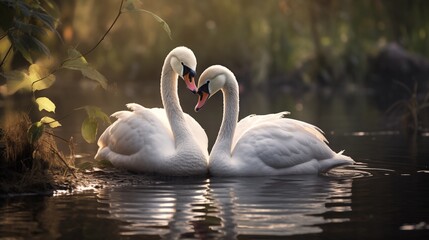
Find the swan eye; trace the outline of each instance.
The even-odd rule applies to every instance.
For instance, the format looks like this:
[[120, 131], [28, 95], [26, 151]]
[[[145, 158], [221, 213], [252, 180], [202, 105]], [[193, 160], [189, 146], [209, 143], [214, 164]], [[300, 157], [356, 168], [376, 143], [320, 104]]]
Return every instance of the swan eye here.
[[196, 72], [187, 66], [182, 62], [181, 62], [183, 69], [182, 76], [187, 76], [185, 75], [189, 74], [189, 81], [192, 81], [193, 77], [194, 78], [196, 74]]
[[203, 84], [203, 85], [199, 87], [198, 92], [199, 95], [201, 96], [203, 92], [208, 93], [206, 94], [210, 94], [209, 87], [209, 85], [210, 81], [207, 81], [207, 82]]

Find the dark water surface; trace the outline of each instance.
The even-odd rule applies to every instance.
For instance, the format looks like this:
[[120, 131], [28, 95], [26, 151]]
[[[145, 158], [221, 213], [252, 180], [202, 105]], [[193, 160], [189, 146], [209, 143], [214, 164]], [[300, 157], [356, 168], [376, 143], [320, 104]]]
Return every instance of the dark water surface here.
[[410, 145], [409, 140], [401, 135], [384, 135], [374, 136], [342, 136], [330, 137], [333, 146], [338, 143], [355, 146], [347, 151], [359, 161], [356, 166], [334, 171], [320, 176], [292, 176], [253, 178], [219, 178], [199, 179], [187, 178], [162, 179], [154, 178], [144, 184], [84, 191], [80, 193], [50, 197], [34, 196], [8, 198], [0, 200], [0, 236], [5, 238], [68, 239], [88, 238], [105, 239], [125, 238], [148, 239], [246, 239], [283, 238], [287, 236], [293, 239], [427, 239], [429, 235], [429, 182], [428, 151], [429, 137], [420, 137]]
[[[154, 239], [375, 239], [429, 239], [429, 134], [420, 134], [414, 137], [407, 136], [397, 131], [376, 130], [381, 129], [373, 115], [368, 115], [367, 104], [358, 101], [346, 102], [332, 100], [330, 104], [317, 112], [318, 107], [311, 104], [305, 104], [302, 112], [292, 110], [292, 117], [314, 123], [325, 130], [331, 147], [337, 151], [343, 149], [357, 161], [356, 165], [318, 176], [293, 176], [250, 178], [159, 178], [143, 176], [147, 181], [137, 184], [88, 190], [69, 195], [60, 193], [53, 197], [41, 196], [27, 196], [0, 198], [0, 239]], [[266, 110], [272, 112], [294, 108], [290, 106], [281, 106]], [[261, 111], [244, 106], [244, 114]], [[208, 123], [203, 114], [201, 123]], [[218, 126], [214, 126], [209, 132], [215, 132]], [[334, 119], [331, 110], [336, 109]]]

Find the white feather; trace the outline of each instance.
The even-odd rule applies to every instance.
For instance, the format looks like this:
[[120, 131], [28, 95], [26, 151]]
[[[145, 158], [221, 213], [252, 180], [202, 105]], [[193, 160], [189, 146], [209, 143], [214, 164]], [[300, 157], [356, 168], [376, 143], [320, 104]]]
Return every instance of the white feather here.
[[166, 108], [147, 108], [135, 103], [126, 104], [131, 111], [120, 111], [111, 115], [118, 119], [102, 133], [98, 141], [99, 148], [95, 158], [99, 160], [104, 159], [108, 160], [116, 167], [125, 169], [130, 171], [180, 176], [197, 175], [202, 175], [207, 173], [208, 152], [207, 151], [208, 139], [202, 127], [189, 115], [182, 112], [177, 95], [177, 80], [178, 74], [172, 68], [171, 60], [187, 63], [192, 67], [196, 67], [196, 60], [191, 50], [183, 47], [179, 47], [170, 52], [165, 61], [161, 78], [161, 94]]
[[[225, 75], [227, 80], [220, 87], [224, 95], [224, 115], [217, 139], [210, 154], [209, 165], [209, 172], [216, 176], [255, 176], [301, 174], [316, 174], [341, 165], [353, 164], [354, 162], [351, 158], [342, 154], [342, 152], [336, 153], [329, 148], [327, 140], [320, 129], [308, 123], [292, 119], [286, 118], [287, 112], [264, 115], [251, 115], [243, 119], [237, 124], [238, 112], [238, 85], [232, 72], [222, 66], [217, 65], [208, 68], [201, 75], [199, 82], [203, 82], [207, 79], [212, 79], [210, 84], [217, 79], [212, 76]], [[216, 92], [220, 89], [212, 89]]]

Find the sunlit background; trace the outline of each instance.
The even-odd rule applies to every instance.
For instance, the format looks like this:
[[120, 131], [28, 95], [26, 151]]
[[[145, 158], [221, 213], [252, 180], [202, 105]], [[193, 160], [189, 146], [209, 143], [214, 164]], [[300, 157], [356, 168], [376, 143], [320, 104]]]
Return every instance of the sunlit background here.
[[[55, 135], [62, 152], [47, 149], [56, 164], [61, 154], [70, 155], [79, 177], [65, 176], [57, 194], [48, 198], [36, 184], [30, 185], [36, 196], [4, 195], [0, 180], [0, 238], [140, 238], [255, 239], [287, 236], [294, 239], [429, 239], [429, 191], [427, 186], [429, 173], [429, 0], [212, 0], [148, 1], [94, 0], [0, 0], [0, 119], [19, 109], [30, 114], [31, 121], [14, 123], [26, 143], [28, 126], [46, 115], [56, 119], [63, 125], [54, 129], [46, 142], [50, 147]], [[221, 64], [231, 69], [237, 77], [240, 87], [240, 118], [252, 113], [261, 114], [290, 111], [290, 117], [316, 125], [324, 131], [333, 151], [345, 150], [356, 162], [354, 166], [315, 176], [275, 176], [259, 178], [231, 178], [175, 179], [135, 174], [101, 166], [93, 158], [98, 145], [84, 141], [80, 131], [87, 114], [80, 107], [89, 105], [99, 107], [108, 115], [125, 108], [126, 103], [135, 102], [148, 107], [162, 107], [159, 89], [161, 68], [165, 57], [174, 48], [182, 45], [192, 48], [198, 60], [197, 76], [210, 65]], [[193, 111], [197, 98], [179, 80], [179, 94], [183, 110], [193, 116], [206, 130], [212, 148], [222, 117], [222, 94], [216, 94], [197, 114]], [[15, 92], [5, 79], [20, 71], [27, 74], [30, 56], [38, 68], [54, 74], [56, 80], [52, 86], [34, 93], [24, 89]], [[83, 66], [96, 70], [107, 79], [107, 87], [103, 88], [98, 81], [84, 77], [79, 69], [62, 68], [71, 47], [84, 54], [89, 65]], [[46, 45], [45, 53], [30, 52], [20, 55], [29, 40], [24, 33]], [[46, 97], [56, 104], [55, 112], [39, 111], [34, 101], [36, 97]], [[15, 154], [14, 168], [29, 165], [27, 159], [35, 159], [33, 148], [26, 152], [9, 143], [28, 156]], [[24, 11], [25, 4], [43, 7], [56, 21], [52, 22], [59, 35], [49, 29], [49, 18], [36, 11]], [[12, 179], [12, 188], [23, 183], [5, 174], [4, 163], [0, 162], [0, 179]], [[67, 142], [71, 136], [75, 147], [70, 153]], [[73, 181], [85, 186], [70, 191]], [[4, 158], [4, 144], [0, 142], [0, 160]], [[37, 161], [30, 162], [30, 170], [37, 170]], [[38, 14], [39, 22], [27, 16]], [[108, 125], [100, 125], [98, 136]], [[39, 31], [38, 25], [43, 26], [47, 32]], [[130, 11], [130, 8], [149, 11]]]
[[[136, 102], [148, 107], [161, 107], [159, 88], [160, 73], [164, 58], [173, 47], [183, 45], [193, 49], [198, 61], [197, 75], [212, 64], [222, 64], [232, 69], [240, 83], [240, 118], [254, 112], [259, 114], [288, 110], [292, 117], [318, 125], [328, 133], [382, 130], [403, 130], [414, 124], [412, 110], [408, 111], [408, 105], [427, 103], [429, 63], [429, 1], [399, 1], [376, 0], [355, 1], [345, 0], [299, 1], [284, 0], [258, 1], [230, 1], [226, 0], [210, 1], [187, 0], [183, 1], [161, 1], [141, 1], [140, 7], [156, 14], [166, 22], [171, 30], [171, 39], [161, 24], [150, 14], [139, 12], [123, 12], [112, 29], [95, 50], [86, 56], [87, 62], [107, 78], [109, 86], [106, 91], [95, 81], [83, 77], [80, 72], [64, 69], [56, 72], [57, 81], [52, 87], [43, 91], [57, 106], [55, 117], [62, 119], [63, 128], [57, 131], [65, 137], [76, 134], [76, 142], [83, 142], [79, 134], [84, 112], [73, 112], [75, 108], [86, 105], [100, 106], [107, 115], [124, 108], [127, 102]], [[53, 70], [66, 56], [67, 48], [74, 47], [83, 53], [94, 47], [113, 22], [118, 12], [121, 1], [78, 1], [54, 1], [60, 21], [57, 28], [62, 41], [50, 31], [43, 40], [50, 50], [50, 56], [40, 55], [36, 62]], [[217, 95], [198, 114], [193, 111], [197, 98], [179, 82], [179, 93], [184, 111], [195, 117], [207, 131], [212, 144], [221, 121], [222, 107], [222, 95]], [[27, 62], [16, 53], [6, 59], [1, 71], [6, 71], [29, 67]], [[30, 94], [16, 93], [2, 107], [28, 109], [30, 101], [24, 101]], [[427, 111], [422, 109], [417, 112], [417, 125], [410, 128], [424, 131]], [[0, 40], [0, 54], [3, 58], [10, 44], [6, 37]]]

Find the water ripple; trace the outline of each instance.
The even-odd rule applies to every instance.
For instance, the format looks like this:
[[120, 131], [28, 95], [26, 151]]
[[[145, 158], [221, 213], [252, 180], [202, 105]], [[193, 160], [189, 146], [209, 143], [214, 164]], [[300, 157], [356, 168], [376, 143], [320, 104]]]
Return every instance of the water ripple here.
[[288, 235], [321, 232], [320, 224], [331, 222], [337, 222], [348, 221], [344, 218], [326, 219], [320, 215], [327, 211], [338, 212], [344, 212], [351, 211], [351, 179], [338, 181], [323, 177], [313, 176], [294, 176], [288, 177], [254, 178], [214, 178], [203, 180], [187, 179], [183, 180], [159, 182], [155, 184], [113, 188], [101, 190], [98, 194], [98, 201], [109, 207], [98, 209], [109, 213], [102, 217], [123, 221], [120, 234], [126, 236], [132, 235], [159, 236], [167, 238], [186, 237], [193, 238], [200, 234], [217, 238], [235, 238], [240, 235], [245, 236], [268, 235]]

